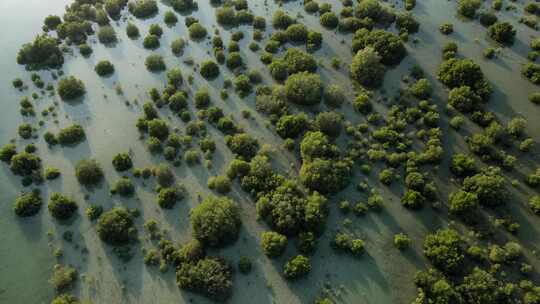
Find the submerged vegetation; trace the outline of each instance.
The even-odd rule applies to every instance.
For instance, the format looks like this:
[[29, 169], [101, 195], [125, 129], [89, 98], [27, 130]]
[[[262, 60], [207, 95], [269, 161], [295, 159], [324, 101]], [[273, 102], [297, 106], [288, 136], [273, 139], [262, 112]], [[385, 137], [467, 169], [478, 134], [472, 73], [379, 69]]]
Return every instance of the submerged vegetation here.
[[[23, 120], [16, 128], [16, 137], [0, 149], [0, 159], [26, 189], [11, 201], [18, 220], [38, 214], [45, 199], [53, 228], [49, 234], [51, 247], [61, 242], [70, 258], [62, 260], [63, 250], [53, 250], [59, 262], [73, 261], [74, 247], [86, 254], [97, 254], [88, 234], [94, 234], [108, 258], [126, 263], [122, 271], [113, 270], [121, 283], [122, 294], [130, 296], [133, 264], [141, 262], [164, 273], [171, 271], [180, 289], [201, 295], [213, 301], [236, 301], [235, 284], [250, 285], [276, 302], [320, 303], [355, 302], [366, 290], [346, 290], [351, 286], [378, 284], [366, 297], [380, 289], [390, 294], [385, 302], [430, 303], [540, 303], [535, 227], [540, 213], [540, 173], [534, 126], [526, 120], [540, 103], [540, 92], [528, 92], [523, 102], [497, 86], [502, 80], [490, 74], [503, 65], [508, 77], [526, 84], [525, 89], [540, 84], [539, 39], [535, 37], [540, 7], [536, 2], [460, 0], [434, 4], [405, 1], [307, 1], [74, 0], [62, 16], [50, 15], [43, 20], [43, 33], [21, 46], [15, 61], [29, 71], [29, 78], [19, 74], [9, 84], [21, 98], [19, 104]], [[95, 283], [91, 269], [81, 277], [80, 291], [76, 287], [80, 267], [56, 264], [50, 281], [58, 295], [50, 303], [76, 303]], [[427, 29], [425, 22], [434, 6], [455, 9], [444, 13], [445, 20]], [[69, 66], [76, 55], [92, 69], [93, 73], [77, 73]], [[125, 107], [118, 120], [92, 112], [102, 103], [115, 115]], [[261, 278], [276, 280], [278, 273], [288, 284], [265, 283], [269, 291], [261, 290]], [[121, 58], [113, 49], [139, 52], [134, 59]], [[66, 167], [55, 164], [57, 155], [65, 155], [73, 165]], [[294, 299], [281, 296], [284, 287], [295, 291], [302, 290]], [[463, 29], [474, 29], [475, 47], [462, 48], [472, 36]], [[111, 146], [102, 149], [92, 146], [99, 139]], [[427, 53], [440, 48], [434, 63]], [[142, 84], [130, 82], [141, 76], [150, 78]], [[354, 269], [359, 261], [364, 264], [360, 274]], [[85, 232], [74, 228], [82, 222]], [[102, 264], [117, 268], [115, 262]], [[62, 230], [62, 239], [53, 234]]]

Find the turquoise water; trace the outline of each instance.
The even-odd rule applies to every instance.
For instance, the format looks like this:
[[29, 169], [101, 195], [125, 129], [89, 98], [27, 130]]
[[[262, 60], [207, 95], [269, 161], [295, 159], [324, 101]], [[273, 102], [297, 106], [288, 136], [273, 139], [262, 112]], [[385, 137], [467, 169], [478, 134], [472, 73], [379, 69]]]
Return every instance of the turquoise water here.
[[[93, 42], [94, 54], [88, 59], [80, 57], [75, 48], [73, 56], [67, 56], [63, 71], [83, 80], [89, 90], [83, 103], [71, 105], [60, 102], [58, 108], [58, 126], [49, 118], [40, 134], [46, 129], [55, 131], [73, 121], [83, 124], [88, 140], [74, 148], [56, 148], [49, 150], [41, 138], [36, 142], [45, 165], [62, 168], [62, 179], [41, 187], [45, 197], [54, 190], [73, 196], [79, 202], [81, 214], [70, 227], [54, 223], [44, 208], [36, 217], [26, 220], [16, 218], [11, 209], [12, 201], [23, 187], [4, 164], [0, 172], [0, 241], [0, 303], [48, 303], [54, 294], [47, 281], [56, 260], [52, 255], [52, 249], [63, 248], [64, 256], [59, 262], [74, 265], [81, 275], [75, 294], [98, 303], [185, 303], [194, 298], [198, 304], [208, 301], [177, 289], [172, 271], [164, 275], [142, 264], [141, 247], [149, 248], [152, 244], [143, 238], [131, 263], [123, 264], [97, 239], [93, 226], [81, 213], [89, 202], [105, 206], [120, 205], [140, 208], [143, 214], [137, 222], [140, 231], [145, 220], [156, 219], [175, 241], [189, 240], [188, 210], [197, 203], [197, 195], [209, 193], [206, 184], [207, 176], [219, 174], [232, 156], [216, 129], [209, 130], [219, 146], [210, 171], [201, 166], [188, 167], [184, 164], [174, 172], [188, 190], [189, 197], [169, 212], [156, 207], [152, 186], [139, 183], [135, 199], [110, 197], [107, 185], [91, 193], [79, 187], [73, 175], [73, 166], [80, 158], [95, 157], [104, 167], [108, 185], [119, 176], [109, 165], [115, 153], [131, 151], [137, 168], [164, 161], [147, 153], [134, 125], [148, 88], [162, 86], [164, 74], [147, 74], [143, 60], [150, 52], [142, 48], [142, 38], [135, 42], [127, 38], [123, 30], [125, 20], [114, 26], [121, 41], [112, 49]], [[386, 202], [385, 212], [360, 218], [349, 216], [354, 223], [349, 229], [366, 240], [367, 254], [358, 259], [336, 254], [327, 246], [334, 230], [344, 219], [333, 206], [328, 228], [313, 259], [314, 270], [307, 279], [293, 283], [286, 283], [280, 276], [282, 262], [295, 251], [292, 243], [284, 258], [273, 261], [263, 257], [258, 246], [259, 234], [267, 228], [255, 219], [253, 200], [237, 188], [230, 195], [242, 205], [244, 228], [237, 244], [218, 252], [233, 261], [243, 255], [251, 256], [255, 266], [254, 272], [248, 276], [236, 275], [235, 290], [231, 303], [308, 303], [326, 288], [339, 303], [409, 303], [416, 290], [410, 279], [416, 270], [425, 266], [421, 251], [421, 241], [427, 232], [447, 224], [441, 213], [427, 208], [419, 212], [407, 211], [399, 205], [400, 187], [383, 188], [373, 173], [369, 184], [380, 188]], [[462, 22], [447, 13], [455, 10], [453, 3], [437, 0], [419, 1], [414, 12], [422, 23], [417, 44], [408, 43], [409, 55], [400, 66], [386, 75], [385, 88], [389, 93], [402, 86], [399, 78], [414, 64], [422, 65], [436, 89], [436, 103], [442, 112], [446, 94], [433, 76], [440, 61], [440, 46], [449, 39], [456, 39], [460, 46], [459, 54], [480, 61], [485, 74], [497, 89], [488, 107], [506, 120], [518, 115], [530, 118], [527, 132], [535, 139], [539, 138], [538, 108], [527, 101], [527, 96], [538, 88], [519, 77], [519, 66], [526, 61], [527, 43], [533, 31], [520, 25], [516, 45], [510, 49], [503, 49], [500, 57], [492, 62], [482, 59], [482, 50], [491, 43], [485, 40], [485, 30], [476, 22]], [[29, 85], [29, 76], [14, 60], [21, 44], [31, 40], [40, 30], [43, 18], [50, 13], [61, 15], [68, 0], [32, 1], [2, 0], [0, 6], [3, 51], [0, 55], [0, 143], [4, 144], [16, 136], [16, 129], [21, 120], [18, 101], [23, 95], [11, 88], [11, 79], [22, 76]], [[207, 84], [194, 72], [195, 81], [187, 90], [194, 91], [200, 86], [208, 84], [214, 101], [262, 142], [273, 147], [277, 166], [285, 170], [299, 168], [297, 158], [280, 148], [282, 141], [264, 126], [266, 120], [254, 111], [253, 95], [243, 101], [234, 95], [226, 102], [218, 98], [223, 76]], [[350, 42], [340, 43], [345, 37], [320, 28], [317, 17], [306, 15], [300, 5], [291, 2], [284, 7], [293, 15], [302, 12], [304, 23], [325, 33], [325, 47], [315, 54], [327, 63], [320, 73], [326, 83], [339, 83], [350, 89], [347, 72], [336, 72], [329, 67], [330, 58], [338, 55], [344, 63], [351, 61]], [[181, 16], [177, 26], [166, 29], [157, 53], [164, 55], [168, 67], [179, 66], [187, 77], [194, 70], [184, 60], [191, 57], [197, 63], [209, 57], [209, 42], [190, 42], [182, 58], [171, 57], [169, 46], [171, 41], [180, 37], [186, 38], [186, 29]], [[516, 215], [523, 227], [517, 238], [527, 245], [527, 257], [538, 244], [538, 220], [524, 208], [527, 191], [518, 188], [514, 193], [516, 198]], [[227, 43], [230, 34], [215, 24], [214, 9], [201, 0], [199, 11], [194, 13], [212, 33], [216, 26]], [[463, 135], [450, 130], [443, 116], [444, 143], [446, 154], [465, 149]], [[457, 187], [450, 179], [445, 161], [439, 169], [432, 172], [441, 194]], [[392, 235], [399, 232], [407, 232], [415, 241], [412, 249], [403, 255], [392, 246]], [[248, 32], [241, 42], [242, 54], [249, 67], [265, 71], [256, 54], [247, 50], [251, 35], [248, 28], [242, 28]], [[105, 58], [114, 63], [117, 72], [112, 78], [100, 79], [93, 71], [94, 63]], [[257, 14], [269, 17], [276, 6], [273, 2], [250, 1], [251, 9]], [[333, 198], [331, 202], [365, 200], [365, 195], [355, 191], [353, 186]], [[456, 33], [446, 38], [436, 30], [442, 22], [453, 22]], [[162, 15], [137, 23], [143, 36], [151, 23], [161, 22]], [[355, 122], [363, 120], [347, 104], [342, 110], [348, 120]], [[515, 170], [524, 175], [533, 170], [534, 163], [522, 161]], [[37, 113], [55, 101], [46, 97], [37, 101]], [[68, 230], [74, 233], [74, 243], [62, 241], [61, 234]], [[245, 120], [240, 114], [241, 109], [251, 109], [255, 120]], [[177, 118], [167, 117], [174, 126], [184, 126]], [[42, 79], [51, 80], [49, 73], [41, 72]], [[122, 87], [123, 95], [115, 93], [118, 86]], [[231, 78], [230, 72], [222, 68], [222, 73]], [[87, 203], [83, 198], [86, 194], [90, 195]], [[532, 264], [538, 269], [537, 259]], [[509, 12], [503, 18], [516, 14]]]

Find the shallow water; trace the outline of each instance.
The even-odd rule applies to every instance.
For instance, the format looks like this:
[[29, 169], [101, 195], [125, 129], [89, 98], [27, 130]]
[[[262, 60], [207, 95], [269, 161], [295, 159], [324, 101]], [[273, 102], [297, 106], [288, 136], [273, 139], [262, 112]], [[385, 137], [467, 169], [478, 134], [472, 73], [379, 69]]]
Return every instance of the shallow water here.
[[[115, 153], [130, 151], [136, 168], [163, 162], [163, 158], [148, 154], [134, 125], [150, 87], [161, 87], [165, 74], [147, 74], [143, 60], [151, 52], [142, 48], [142, 37], [135, 41], [128, 39], [124, 30], [125, 20], [115, 26], [120, 42], [114, 47], [105, 47], [91, 39], [94, 52], [90, 58], [82, 58], [74, 48], [74, 56], [67, 56], [63, 71], [83, 80], [88, 90], [83, 102], [76, 104], [58, 103], [58, 127], [50, 116], [40, 131], [59, 129], [74, 120], [84, 126], [88, 139], [75, 148], [48, 148], [41, 137], [38, 141], [39, 154], [45, 165], [59, 167], [63, 174], [60, 179], [41, 187], [44, 194], [56, 191], [73, 196], [80, 205], [79, 216], [69, 227], [52, 221], [45, 208], [35, 217], [25, 221], [16, 218], [11, 209], [12, 201], [23, 187], [4, 164], [0, 172], [0, 225], [2, 229], [0, 255], [0, 303], [48, 303], [54, 294], [47, 282], [55, 262], [51, 249], [62, 248], [65, 256], [58, 261], [74, 265], [82, 275], [75, 293], [96, 303], [186, 303], [193, 299], [200, 304], [208, 301], [177, 289], [172, 270], [164, 275], [142, 263], [141, 247], [150, 248], [152, 243], [143, 239], [132, 261], [124, 265], [96, 236], [93, 226], [82, 214], [88, 203], [102, 204], [106, 208], [119, 204], [140, 209], [142, 215], [136, 222], [143, 237], [142, 222], [155, 218], [176, 242], [190, 239], [188, 212], [208, 190], [206, 183], [208, 176], [219, 174], [232, 156], [226, 148], [219, 132], [210, 127], [209, 132], [218, 145], [210, 171], [201, 166], [189, 167], [185, 164], [175, 170], [177, 177], [188, 189], [189, 197], [170, 210], [164, 211], [156, 205], [152, 187], [136, 179], [137, 191], [132, 200], [109, 196], [109, 186], [119, 175], [109, 165]], [[359, 218], [349, 215], [353, 222], [349, 229], [366, 241], [367, 251], [361, 259], [335, 254], [328, 245], [334, 231], [345, 219], [333, 206], [326, 233], [319, 241], [318, 249], [313, 258], [313, 270], [307, 279], [290, 284], [281, 278], [281, 264], [295, 251], [291, 243], [284, 257], [271, 261], [263, 256], [258, 247], [259, 234], [266, 229], [266, 224], [256, 221], [253, 200], [236, 186], [231, 195], [242, 206], [244, 227], [237, 244], [218, 252], [234, 262], [240, 256], [251, 256], [255, 270], [248, 276], [237, 274], [231, 303], [307, 303], [327, 288], [338, 303], [409, 303], [414, 297], [415, 287], [411, 280], [414, 273], [425, 266], [421, 250], [421, 241], [427, 232], [447, 224], [447, 219], [440, 213], [427, 208], [419, 212], [410, 212], [400, 206], [401, 186], [382, 187], [373, 173], [368, 183], [379, 188], [386, 201], [385, 210]], [[459, 54], [480, 61], [485, 74], [497, 90], [487, 107], [506, 120], [520, 114], [529, 119], [527, 131], [534, 139], [540, 138], [539, 109], [526, 99], [537, 88], [519, 76], [519, 64], [526, 62], [527, 44], [533, 31], [520, 24], [515, 46], [503, 49], [498, 59], [489, 62], [482, 58], [482, 50], [491, 43], [485, 39], [485, 30], [476, 22], [462, 22], [448, 12], [455, 12], [455, 3], [437, 0], [418, 1], [414, 12], [421, 23], [421, 31], [410, 38], [418, 38], [418, 44], [408, 43], [409, 55], [397, 68], [386, 74], [385, 89], [390, 97], [401, 86], [400, 77], [414, 64], [422, 65], [436, 89], [436, 103], [442, 112], [446, 94], [434, 76], [439, 63], [441, 45], [452, 38], [459, 42]], [[40, 1], [3, 0], [0, 4], [0, 25], [4, 30], [1, 42], [4, 50], [0, 55], [0, 110], [1, 116], [0, 143], [4, 144], [15, 137], [17, 125], [23, 120], [18, 113], [18, 100], [24, 95], [12, 89], [10, 80], [20, 76], [30, 85], [29, 75], [14, 60], [21, 44], [31, 40], [40, 30], [43, 18], [50, 13], [61, 15], [68, 0]], [[192, 92], [202, 85], [210, 86], [213, 102], [231, 115], [251, 134], [278, 150], [274, 155], [276, 165], [284, 171], [300, 167], [296, 157], [280, 149], [282, 141], [265, 126], [265, 118], [255, 112], [253, 95], [243, 100], [232, 94], [225, 103], [218, 96], [224, 77], [231, 77], [231, 73], [222, 67], [222, 76], [208, 84], [195, 72], [193, 85], [186, 86]], [[337, 82], [352, 89], [345, 67], [340, 74], [329, 67], [330, 58], [338, 55], [345, 64], [351, 60], [349, 37], [319, 28], [318, 17], [307, 15], [297, 3], [287, 3], [284, 8], [292, 15], [302, 12], [302, 22], [325, 33], [324, 48], [315, 54], [326, 62], [320, 73], [327, 84]], [[171, 28], [165, 27], [160, 49], [154, 51], [165, 56], [167, 67], [180, 66], [186, 79], [193, 69], [183, 61], [192, 57], [196, 63], [211, 57], [209, 41], [189, 43], [180, 59], [171, 55], [169, 43], [179, 37], [187, 39], [185, 26], [181, 16], [177, 25]], [[104, 167], [107, 182], [93, 192], [81, 188], [75, 180], [73, 167], [78, 160], [89, 157], [97, 159]], [[523, 226], [517, 237], [526, 245], [528, 258], [538, 243], [538, 221], [525, 207], [526, 190], [518, 188], [516, 192], [516, 216]], [[215, 24], [214, 9], [202, 0], [195, 15], [212, 33], [215, 27], [219, 29], [226, 44], [231, 34]], [[445, 115], [441, 115], [443, 121], [445, 156], [465, 148], [463, 135], [449, 130]], [[266, 71], [258, 56], [246, 47], [251, 41], [251, 29], [239, 27], [247, 33], [240, 43], [243, 57], [249, 67]], [[445, 162], [432, 173], [442, 195], [455, 188]], [[392, 236], [399, 232], [405, 232], [414, 239], [413, 249], [403, 254], [393, 247]], [[106, 58], [115, 64], [116, 72], [112, 78], [99, 78], [93, 70], [95, 63]], [[366, 199], [366, 195], [353, 190], [357, 177], [350, 187], [331, 200], [336, 203], [344, 199], [354, 202]], [[271, 0], [266, 7], [262, 1], [250, 1], [250, 7], [257, 15], [270, 16], [277, 6]], [[166, 6], [160, 6], [160, 15], [148, 20], [136, 21], [143, 37], [151, 23], [161, 23]], [[437, 31], [442, 22], [452, 22], [456, 32], [447, 38]], [[534, 169], [531, 161], [521, 160], [515, 174], [527, 174]], [[365, 120], [353, 112], [349, 104], [341, 110], [350, 121], [357, 122]], [[43, 97], [37, 102], [36, 113], [52, 104], [52, 98]], [[62, 233], [69, 230], [75, 234], [72, 244], [62, 241]], [[239, 114], [242, 109], [251, 109], [254, 119], [246, 120]], [[183, 123], [171, 116], [171, 124], [182, 129]], [[50, 81], [50, 72], [40, 72], [46, 82]], [[116, 93], [116, 85], [122, 86], [123, 96]], [[538, 260], [531, 260], [532, 265], [538, 270]], [[503, 19], [516, 13], [505, 12]], [[265, 74], [265, 83], [272, 80]], [[87, 202], [84, 194], [91, 194]]]

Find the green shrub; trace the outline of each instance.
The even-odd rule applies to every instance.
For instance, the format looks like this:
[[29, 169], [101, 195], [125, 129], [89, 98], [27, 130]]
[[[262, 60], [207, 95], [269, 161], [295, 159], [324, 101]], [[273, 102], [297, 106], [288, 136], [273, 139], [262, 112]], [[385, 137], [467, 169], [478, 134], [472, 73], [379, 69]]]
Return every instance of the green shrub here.
[[133, 14], [136, 17], [141, 19], [150, 17], [154, 15], [158, 12], [158, 8], [156, 0], [136, 0], [134, 1], [129, 3], [128, 6], [129, 12]]
[[58, 293], [62, 292], [72, 288], [77, 280], [77, 271], [75, 268], [68, 266], [64, 266], [57, 264], [54, 266], [54, 270], [49, 282]]
[[381, 58], [375, 50], [371, 47], [367, 47], [358, 51], [354, 57], [352, 61], [350, 69], [351, 71], [351, 77], [362, 85], [368, 87], [374, 88], [380, 86], [382, 83], [384, 78], [385, 70], [384, 66], [381, 63]]
[[212, 299], [222, 301], [226, 300], [232, 295], [232, 268], [223, 259], [207, 257], [192, 263], [182, 263], [177, 270], [176, 275], [177, 284], [180, 288], [201, 294]]
[[372, 47], [378, 54], [381, 58], [381, 63], [388, 65], [394, 65], [399, 64], [406, 55], [406, 50], [400, 38], [393, 34], [384, 30], [376, 30], [370, 31], [364, 28], [362, 28], [355, 33], [353, 37], [352, 50], [355, 53], [367, 47]]
[[466, 86], [470, 87], [474, 92], [484, 100], [488, 100], [492, 91], [491, 87], [485, 78], [480, 66], [470, 59], [457, 59], [453, 58], [443, 62], [440, 66], [438, 72], [438, 79], [447, 87], [451, 89]]
[[188, 29], [189, 33], [189, 37], [193, 40], [200, 40], [206, 37], [207, 36], [207, 32], [206, 28], [199, 23], [198, 22], [194, 22], [196, 23], [191, 24]]
[[476, 14], [476, 11], [480, 8], [481, 4], [482, 3], [478, 0], [459, 0], [457, 11], [461, 16], [469, 18], [474, 18]]
[[112, 161], [112, 164], [115, 169], [120, 172], [128, 170], [132, 168], [133, 164], [130, 156], [126, 153], [120, 153], [116, 155], [115, 155]]
[[130, 179], [126, 178], [127, 177], [124, 177], [117, 179], [110, 191], [124, 197], [128, 197], [132, 195], [135, 191], [134, 185], [133, 184]]
[[58, 40], [45, 34], [36, 37], [32, 43], [24, 44], [19, 51], [17, 57], [17, 63], [25, 66], [31, 70], [47, 68], [58, 68], [62, 66], [64, 62], [64, 57], [58, 46]]
[[522, 68], [521, 72], [523, 76], [527, 78], [529, 81], [535, 84], [540, 84], [540, 65], [533, 63], [530, 62], [525, 64]]
[[62, 100], [67, 101], [73, 100], [82, 96], [86, 93], [86, 89], [83, 82], [73, 76], [69, 76], [61, 79], [58, 83], [58, 87], [57, 91]]
[[78, 179], [79, 183], [85, 186], [89, 186], [98, 184], [103, 179], [104, 175], [102, 170], [97, 161], [89, 159], [83, 159], [77, 163], [76, 168], [75, 166], [77, 181]]
[[15, 201], [13, 205], [13, 209], [16, 215], [23, 217], [27, 217], [32, 216], [38, 213], [40, 209], [42, 204], [42, 200], [38, 192], [31, 192], [29, 193], [25, 193], [19, 196]]
[[284, 266], [283, 271], [285, 278], [292, 280], [296, 280], [305, 276], [311, 271], [312, 266], [309, 258], [302, 255], [297, 255], [286, 262]]
[[78, 210], [78, 206], [74, 200], [70, 198], [59, 193], [52, 193], [48, 205], [49, 214], [58, 220], [66, 220], [72, 217], [72, 215]]
[[130, 22], [129, 21], [126, 27], [126, 33], [129, 38], [134, 39], [138, 38], [140, 34], [138, 27], [134, 24]]
[[115, 30], [110, 26], [101, 26], [99, 29], [97, 34], [99, 42], [103, 43], [104, 44], [110, 44], [115, 43], [117, 42], [117, 38]]
[[172, 53], [178, 56], [178, 55], [182, 54], [186, 44], [185, 40], [184, 40], [181, 38], [172, 41], [171, 45], [171, 49]]
[[157, 54], [152, 54], [147, 57], [145, 61], [145, 65], [148, 70], [152, 72], [160, 72], [166, 70], [166, 66], [162, 56], [161, 56]]
[[287, 26], [286, 34], [288, 38], [289, 41], [293, 42], [302, 43], [307, 41], [308, 35], [308, 30], [306, 26], [298, 23], [299, 24], [293, 24], [288, 27]]
[[317, 74], [306, 72], [300, 72], [290, 76], [286, 81], [284, 87], [285, 92], [285, 96], [289, 102], [296, 103], [301, 105], [312, 106], [318, 104], [321, 100], [323, 91], [322, 84], [321, 80], [319, 75]]
[[179, 201], [184, 198], [184, 193], [182, 188], [179, 188], [167, 187], [165, 188], [161, 188], [158, 194], [158, 198], [157, 201], [158, 205], [162, 208], [169, 209], [173, 208], [177, 201]]
[[133, 237], [136, 232], [136, 228], [134, 227], [133, 216], [128, 210], [122, 207], [116, 207], [104, 213], [99, 217], [97, 225], [97, 233], [101, 240], [111, 245], [123, 245], [129, 242]]
[[263, 253], [269, 257], [273, 258], [281, 256], [284, 252], [287, 246], [288, 241], [286, 236], [273, 231], [266, 231], [261, 234], [261, 245]]
[[79, 143], [84, 140], [86, 136], [84, 130], [81, 125], [77, 124], [72, 124], [71, 126], [61, 129], [57, 136], [57, 138], [58, 142], [62, 145], [74, 145]]
[[394, 246], [400, 250], [403, 250], [407, 248], [411, 245], [411, 240], [406, 234], [402, 233], [399, 233], [394, 235]]
[[150, 50], [156, 49], [160, 47], [160, 44], [159, 37], [155, 35], [151, 34], [150, 34], [146, 36], [143, 41], [143, 47], [146, 49], [152, 49]]
[[496, 41], [502, 44], [508, 45], [512, 45], [514, 41], [516, 33], [515, 29], [513, 27], [510, 23], [506, 22], [499, 22], [492, 25], [488, 28], [488, 33], [491, 38]]
[[233, 242], [237, 239], [241, 224], [238, 206], [231, 200], [225, 197], [220, 198], [213, 196], [209, 196], [199, 205], [190, 210], [190, 220], [195, 238], [205, 244], [212, 247], [221, 247], [229, 244]]
[[41, 167], [41, 159], [37, 156], [33, 154], [23, 151], [12, 156], [10, 162], [10, 169], [13, 174], [23, 176], [28, 176]]
[[113, 64], [107, 60], [104, 60], [97, 63], [94, 69], [96, 73], [100, 76], [108, 76], [114, 73], [115, 69]]
[[220, 72], [219, 67], [215, 62], [211, 60], [208, 60], [201, 63], [200, 73], [205, 79], [210, 80], [215, 78], [218, 76]]
[[424, 254], [433, 265], [445, 272], [451, 273], [459, 270], [464, 261], [463, 248], [462, 249], [463, 241], [459, 233], [452, 229], [441, 229], [434, 234], [430, 234], [425, 238], [424, 245]]
[[217, 191], [218, 193], [225, 194], [231, 191], [231, 181], [228, 176], [219, 175], [217, 176], [213, 176], [208, 179], [208, 187], [213, 190]]
[[225, 140], [227, 145], [231, 151], [237, 155], [242, 157], [247, 160], [249, 160], [255, 156], [258, 151], [259, 147], [258, 141], [250, 136], [246, 133], [239, 133], [232, 136], [228, 136]]
[[288, 67], [288, 74], [294, 74], [300, 72], [312, 72], [314, 73], [317, 69], [317, 62], [313, 56], [297, 48], [288, 48], [283, 58], [284, 61]]
[[171, 11], [166, 11], [164, 15], [164, 21], [167, 25], [172, 26], [173, 26], [178, 22], [178, 18], [175, 13]]
[[337, 17], [335, 13], [331, 12], [326, 12], [320, 16], [320, 24], [325, 27], [329, 29], [334, 29], [338, 26], [339, 22], [339, 18]]

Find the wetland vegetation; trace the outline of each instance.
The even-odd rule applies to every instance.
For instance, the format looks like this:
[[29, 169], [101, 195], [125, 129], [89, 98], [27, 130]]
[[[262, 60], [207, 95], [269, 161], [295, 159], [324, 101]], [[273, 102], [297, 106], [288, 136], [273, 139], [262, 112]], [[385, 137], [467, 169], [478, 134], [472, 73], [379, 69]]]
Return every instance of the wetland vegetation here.
[[[532, 0], [387, 0], [61, 0], [66, 6], [45, 14], [28, 41], [21, 41], [9, 59], [13, 68], [4, 70], [6, 104], [11, 104], [0, 137], [1, 178], [7, 212], [0, 219], [6, 234], [25, 236], [7, 243], [7, 248], [43, 240], [49, 268], [15, 283], [18, 254], [0, 254], [10, 265], [1, 277], [0, 302], [51, 303], [254, 303], [507, 303], [540, 304], [540, 183], [539, 132], [540, 78], [538, 22], [540, 5]], [[27, 281], [39, 295], [24, 295]], [[31, 260], [31, 251], [17, 253]]]

